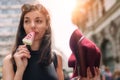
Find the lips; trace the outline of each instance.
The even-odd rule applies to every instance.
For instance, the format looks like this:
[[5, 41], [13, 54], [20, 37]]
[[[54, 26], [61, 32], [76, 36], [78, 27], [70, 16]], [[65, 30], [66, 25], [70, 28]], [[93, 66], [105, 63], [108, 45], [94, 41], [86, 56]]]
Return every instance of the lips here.
[[35, 32], [36, 36], [39, 32]]

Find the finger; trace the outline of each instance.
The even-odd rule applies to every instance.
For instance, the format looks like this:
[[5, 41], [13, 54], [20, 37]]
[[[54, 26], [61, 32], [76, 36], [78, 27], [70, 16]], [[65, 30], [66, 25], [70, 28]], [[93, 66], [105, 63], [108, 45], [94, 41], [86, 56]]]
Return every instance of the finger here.
[[19, 51], [14, 54], [15, 56], [19, 56], [21, 54], [26, 54], [28, 57], [29, 59], [31, 57], [30, 52], [28, 50], [24, 49], [23, 49]]
[[27, 46], [25, 43], [24, 46]]
[[19, 45], [18, 48], [25, 48], [27, 46], [25, 45]]
[[89, 72], [90, 74], [89, 70], [89, 66], [87, 69], [87, 77], [90, 77]]
[[21, 50], [21, 52], [20, 50], [18, 54], [24, 54], [22, 53], [29, 55], [30, 55], [30, 52], [25, 50]]
[[16, 52], [18, 52], [24, 47], [19, 46], [16, 50]]
[[96, 67], [96, 72], [98, 77], [100, 75], [100, 71], [98, 67]]
[[95, 76], [97, 76], [97, 71], [95, 67], [93, 67], [94, 69]]
[[21, 56], [19, 57], [24, 58], [28, 58], [28, 59], [32, 56], [24, 53], [23, 53], [19, 55]]
[[23, 48], [18, 48], [17, 47], [16, 52], [18, 52], [22, 50], [28, 51], [30, 53], [28, 49], [25, 47], [21, 47]]
[[87, 69], [87, 77], [89, 77], [89, 66]]
[[89, 79], [92, 78], [92, 74], [90, 70], [90, 67], [88, 67], [87, 70], [87, 76]]
[[22, 48], [21, 51], [26, 51], [30, 53], [30, 51], [26, 48]]
[[28, 59], [32, 56], [24, 53], [21, 54], [14, 54], [14, 56], [13, 56], [15, 60], [23, 59], [24, 58], [28, 58]]
[[23, 53], [30, 54], [29, 50], [28, 50], [24, 48], [20, 50], [17, 50], [15, 54], [19, 54]]
[[22, 53], [29, 54], [30, 56], [30, 52], [23, 50], [21, 50], [20, 53]]

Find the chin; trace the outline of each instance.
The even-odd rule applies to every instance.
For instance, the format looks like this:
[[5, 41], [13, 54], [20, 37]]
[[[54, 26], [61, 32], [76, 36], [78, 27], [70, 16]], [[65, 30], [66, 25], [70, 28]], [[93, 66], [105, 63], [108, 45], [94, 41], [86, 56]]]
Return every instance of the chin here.
[[43, 38], [40, 37], [37, 37], [37, 35], [34, 39], [35, 41], [39, 41]]

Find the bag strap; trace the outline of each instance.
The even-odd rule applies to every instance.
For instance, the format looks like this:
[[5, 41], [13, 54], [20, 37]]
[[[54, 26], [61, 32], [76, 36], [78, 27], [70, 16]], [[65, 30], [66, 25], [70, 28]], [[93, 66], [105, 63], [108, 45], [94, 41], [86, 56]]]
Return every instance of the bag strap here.
[[57, 56], [55, 51], [53, 51], [53, 63], [56, 70], [58, 63]]

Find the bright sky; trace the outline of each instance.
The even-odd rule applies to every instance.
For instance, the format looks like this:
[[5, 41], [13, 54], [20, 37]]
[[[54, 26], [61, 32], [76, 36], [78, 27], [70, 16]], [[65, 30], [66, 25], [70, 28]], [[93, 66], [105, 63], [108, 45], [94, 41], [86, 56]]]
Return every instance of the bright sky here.
[[69, 40], [70, 36], [74, 29], [76, 29], [76, 27], [72, 24], [71, 19], [71, 13], [76, 3], [76, 0], [41, 0], [42, 4], [44, 4], [45, 7], [48, 8], [49, 11], [51, 15], [52, 26], [53, 34], [55, 41], [55, 43], [54, 41], [56, 47], [60, 49], [66, 56], [68, 58], [70, 56], [71, 52], [69, 45]]

